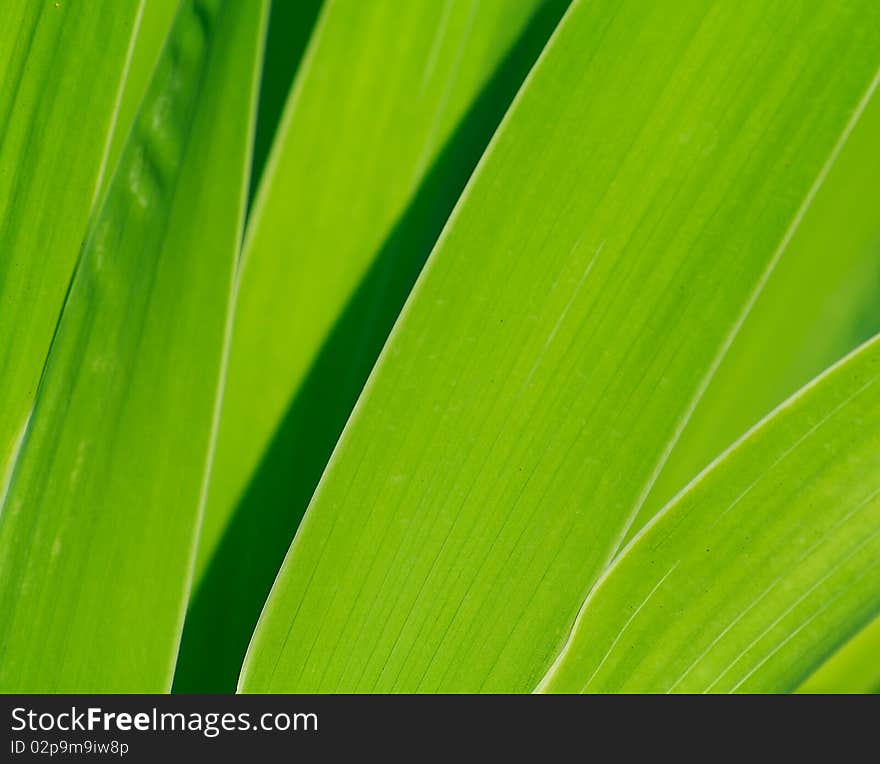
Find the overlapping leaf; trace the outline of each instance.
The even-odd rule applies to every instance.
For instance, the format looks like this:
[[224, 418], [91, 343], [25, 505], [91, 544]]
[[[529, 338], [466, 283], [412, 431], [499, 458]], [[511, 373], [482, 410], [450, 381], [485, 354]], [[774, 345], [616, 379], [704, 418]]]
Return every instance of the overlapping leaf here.
[[872, 622], [853, 637], [812, 674], [806, 680], [797, 690], [802, 693], [880, 693], [880, 614]]
[[217, 459], [202, 537], [195, 598], [187, 620], [176, 689], [195, 691], [233, 689], [252, 630], [297, 525], [345, 421], [420, 268], [499, 120], [567, 5], [567, 0], [385, 1], [329, 3], [323, 11], [290, 100], [249, 224]]
[[[0, 30], [0, 392], [0, 498], [6, 486], [7, 470], [28, 416], [59, 312], [102, 180], [120, 92], [142, 10], [142, 0], [124, 0], [86, 9], [68, 0], [11, 0], [4, 2]], [[87, 59], [81, 51], [93, 51]]]
[[530, 690], [556, 658], [589, 591], [617, 548], [722, 356], [788, 245], [876, 86], [880, 39], [878, 9], [870, 2], [818, 6], [801, 0], [780, 4], [683, 2], [660, 8], [634, 2], [577, 3], [571, 8], [507, 119], [429, 261], [334, 454], [279, 576], [250, 648], [240, 687], [245, 690]]
[[637, 536], [588, 597], [569, 641], [540, 687], [549, 692], [666, 692], [793, 691], [820, 662], [880, 613], [880, 341], [876, 339], [787, 402], [686, 489]]
[[880, 173], [880, 97], [874, 94], [840, 152], [787, 249], [712, 380], [631, 529], [632, 534], [717, 455], [779, 403], [833, 363], [880, 330], [880, 217], [875, 192], [876, 180]]
[[[139, 108], [149, 86], [161, 53], [170, 31], [175, 16], [181, 4], [181, 0], [145, 0], [142, 14], [126, 74], [124, 86], [119, 104], [116, 122], [108, 154], [107, 166], [110, 173], [114, 171], [127, 140]], [[84, 58], [82, 50], [78, 57]]]
[[181, 11], [78, 265], [51, 348], [0, 519], [0, 688], [21, 691], [168, 691], [183, 617], [214, 426], [227, 312], [242, 227], [265, 3], [228, 0], [187, 0]]

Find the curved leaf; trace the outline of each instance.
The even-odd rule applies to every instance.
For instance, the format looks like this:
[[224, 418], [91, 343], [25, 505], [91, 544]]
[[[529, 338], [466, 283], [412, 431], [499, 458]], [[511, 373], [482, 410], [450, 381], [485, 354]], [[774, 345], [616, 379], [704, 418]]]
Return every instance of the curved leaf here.
[[868, 1], [845, 4], [683, 2], [659, 5], [611, 1], [574, 3], [526, 82], [439, 241], [349, 421], [285, 561], [249, 648], [240, 685], [244, 691], [516, 691], [533, 689], [562, 648], [582, 604], [622, 539], [712, 374], [794, 234], [877, 84], [880, 61], [880, 8]]
[[790, 243], [786, 255], [771, 276], [678, 441], [629, 534], [633, 534], [704, 467], [725, 448], [783, 400], [880, 329], [880, 218], [875, 190], [880, 171], [880, 97], [874, 96], [867, 106]]
[[489, 138], [566, 5], [568, 0], [415, 1], [376, 1], [332, 3], [325, 9], [293, 93], [249, 224], [217, 458], [200, 546], [196, 593], [187, 620], [175, 689], [183, 691], [232, 690], [260, 611], [317, 481], [369, 372], [420, 269]]
[[549, 692], [668, 692], [793, 691], [816, 666], [880, 612], [880, 341], [879, 337], [798, 393], [711, 466], [636, 536], [589, 596], [565, 648], [540, 687]]

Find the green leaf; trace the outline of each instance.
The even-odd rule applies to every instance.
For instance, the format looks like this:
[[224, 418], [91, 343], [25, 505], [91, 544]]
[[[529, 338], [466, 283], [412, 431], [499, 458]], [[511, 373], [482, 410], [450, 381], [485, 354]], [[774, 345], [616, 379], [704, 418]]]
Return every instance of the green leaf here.
[[175, 689], [179, 691], [233, 690], [253, 628], [301, 517], [333, 447], [416, 276], [493, 131], [566, 6], [568, 1], [389, 1], [332, 4], [326, 8], [293, 93], [249, 226], [215, 472], [200, 547], [196, 594], [188, 615]]
[[844, 693], [880, 693], [880, 614], [874, 620], [851, 639], [820, 667], [798, 688], [798, 692], [811, 694]]
[[880, 337], [798, 393], [711, 466], [636, 536], [587, 599], [568, 642], [540, 688], [552, 692], [731, 692], [793, 691], [812, 669], [880, 612], [880, 384]]
[[[27, 419], [60, 309], [101, 183], [121, 88], [143, 4], [137, 0], [118, 0], [102, 7], [77, 5], [69, 0], [4, 0], [0, 32], [0, 254], [0, 466], [0, 500], [7, 486], [9, 467]], [[92, 52], [87, 58], [81, 54], [86, 48]]]
[[168, 691], [182, 624], [215, 421], [226, 318], [242, 229], [265, 4], [256, 2], [195, 0], [184, 5], [78, 265], [55, 336], [0, 519], [0, 689], [22, 691]]
[[877, 212], [876, 185], [880, 172], [880, 97], [872, 97], [791, 241], [786, 255], [774, 271], [691, 418], [629, 534], [633, 534], [716, 456], [777, 405], [834, 362], [880, 330], [880, 217]]
[[146, 0], [126, 75], [108, 156], [107, 166], [111, 171], [115, 170], [142, 101], [147, 91], [164, 45], [167, 39], [181, 0]]
[[251, 201], [260, 181], [283, 111], [293, 80], [312, 34], [323, 0], [289, 0], [272, 3], [267, 31], [254, 143], [250, 193]]
[[645, 4], [607, 1], [574, 4], [528, 79], [437, 244], [342, 436], [281, 570], [251, 643], [239, 687], [246, 691], [517, 691], [533, 689], [562, 649], [582, 604], [613, 555], [700, 395], [800, 223], [875, 86], [880, 55], [880, 8], [868, 0], [845, 5], [786, 2]]

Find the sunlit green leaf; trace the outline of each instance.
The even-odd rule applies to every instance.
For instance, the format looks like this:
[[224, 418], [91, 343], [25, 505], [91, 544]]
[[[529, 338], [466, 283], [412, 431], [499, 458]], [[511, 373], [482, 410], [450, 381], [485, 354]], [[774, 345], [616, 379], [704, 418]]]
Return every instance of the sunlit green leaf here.
[[631, 535], [718, 454], [779, 403], [820, 372], [880, 330], [880, 220], [876, 190], [880, 169], [880, 97], [873, 97], [835, 161], [780, 262], [741, 329], [690, 420], [632, 528]]
[[260, 86], [260, 94], [253, 153], [253, 167], [251, 177], [251, 197], [257, 187], [275, 136], [293, 80], [312, 34], [320, 10], [323, 4], [322, 0], [278, 0], [272, 2], [265, 46], [265, 57]]
[[279, 575], [250, 647], [240, 686], [244, 691], [531, 690], [553, 663], [596, 580], [616, 551], [702, 392], [796, 231], [876, 86], [880, 51], [880, 8], [870, 1], [841, 4], [788, 3], [609, 2], [577, 2], [569, 11], [510, 111], [435, 249], [342, 436]]
[[805, 681], [797, 690], [802, 693], [880, 693], [880, 614], [874, 620], [851, 639]]
[[880, 342], [878, 338], [791, 399], [695, 481], [636, 536], [587, 599], [567, 644], [540, 687], [549, 692], [670, 692], [791, 691], [834, 650], [880, 612], [880, 384]]
[[233, 689], [252, 630], [304, 509], [369, 372], [420, 269], [487, 142], [567, 4], [567, 0], [416, 0], [331, 3], [325, 8], [292, 93], [266, 177], [252, 213], [243, 260], [235, 329], [215, 470], [202, 534], [195, 595], [188, 617], [175, 687], [180, 690]]
[[115, 169], [142, 101], [146, 93], [181, 0], [145, 0], [143, 11], [126, 74], [124, 88], [122, 93], [116, 122], [109, 151], [107, 165], [111, 172]]
[[4, 0], [0, 28], [0, 392], [0, 499], [6, 485], [7, 469], [29, 413], [60, 309], [100, 186], [123, 79], [142, 9], [140, 0], [124, 0], [87, 6], [66, 0]]
[[230, 0], [190, 0], [184, 4], [77, 268], [51, 348], [0, 519], [0, 689], [23, 691], [168, 691], [183, 618], [215, 419], [226, 319], [242, 227], [265, 3]]

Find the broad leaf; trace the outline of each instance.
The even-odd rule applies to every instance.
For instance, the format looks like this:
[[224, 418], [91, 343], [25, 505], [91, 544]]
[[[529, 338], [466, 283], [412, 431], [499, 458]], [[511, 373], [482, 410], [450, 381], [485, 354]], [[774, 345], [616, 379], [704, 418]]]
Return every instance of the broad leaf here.
[[410, 1], [386, 0], [329, 4], [324, 11], [291, 97], [264, 183], [250, 217], [215, 471], [203, 530], [195, 598], [187, 618], [176, 690], [233, 690], [250, 635], [306, 505], [367, 376], [420, 269], [489, 138], [567, 4], [558, 0]]
[[798, 393], [707, 470], [638, 534], [588, 597], [564, 650], [540, 686], [549, 692], [668, 692], [793, 691], [818, 664], [880, 612], [880, 383], [880, 337]]
[[194, 543], [209, 465], [227, 312], [242, 228], [264, 12], [263, 2], [196, 0], [184, 4], [77, 268], [51, 349], [0, 519], [0, 689], [23, 691], [167, 691], [170, 686], [194, 555]]
[[588, 593], [614, 553], [729, 344], [786, 248], [868, 100], [880, 62], [880, 8], [867, 0], [847, 5], [784, 2], [650, 4], [606, 1], [573, 4], [518, 97], [428, 262], [328, 466], [273, 589], [250, 647], [240, 686], [244, 691], [531, 690], [554, 662]]

